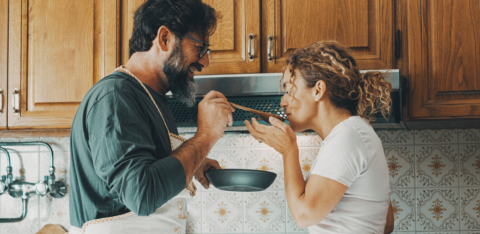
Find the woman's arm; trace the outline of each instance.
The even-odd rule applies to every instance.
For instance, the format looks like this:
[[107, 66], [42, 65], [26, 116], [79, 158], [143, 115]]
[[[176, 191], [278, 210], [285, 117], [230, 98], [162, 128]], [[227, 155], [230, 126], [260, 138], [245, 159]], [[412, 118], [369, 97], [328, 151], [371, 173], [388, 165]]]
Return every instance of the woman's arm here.
[[323, 220], [333, 209], [338, 203], [345, 193], [348, 187], [338, 182], [319, 175], [311, 175], [307, 183], [305, 183], [302, 174], [298, 156], [298, 147], [297, 152], [289, 153], [284, 156], [284, 161], [285, 181], [287, 201], [294, 220], [297, 225], [302, 228], [314, 225]]
[[296, 141], [296, 135], [290, 127], [277, 119], [271, 118], [270, 123], [274, 126], [267, 126], [259, 124], [255, 119], [252, 119], [253, 127], [248, 121], [244, 121], [251, 134], [257, 139], [262, 138], [262, 142], [267, 144], [283, 155], [284, 163], [286, 194], [288, 204], [293, 217], [296, 223], [299, 227], [306, 227], [316, 224], [325, 218], [333, 209], [344, 195], [348, 187], [338, 182], [319, 175], [312, 175], [306, 184], [303, 178], [299, 160], [299, 150]]
[[386, 234], [390, 234], [394, 229], [394, 220], [392, 206], [390, 202], [388, 209], [386, 220], [386, 224], [384, 232]]

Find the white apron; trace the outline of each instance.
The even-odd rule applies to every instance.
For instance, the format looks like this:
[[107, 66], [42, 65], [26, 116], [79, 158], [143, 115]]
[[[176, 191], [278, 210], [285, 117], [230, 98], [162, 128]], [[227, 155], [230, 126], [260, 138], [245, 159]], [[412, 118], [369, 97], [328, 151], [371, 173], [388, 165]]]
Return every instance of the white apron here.
[[[145, 216], [139, 216], [131, 212], [116, 216], [93, 220], [86, 222], [81, 229], [76, 227], [72, 226], [69, 233], [74, 234], [130, 234], [134, 233], [151, 234], [165, 234], [169, 233], [176, 234], [186, 234], [187, 208], [187, 204], [195, 194], [196, 189], [192, 180], [183, 191], [156, 210], [155, 213]], [[140, 80], [129, 71], [121, 66], [114, 71], [121, 70], [134, 77], [140, 83], [152, 100], [160, 114], [168, 132], [172, 150], [173, 151], [183, 143], [186, 139], [170, 132], [161, 112], [149, 92]]]

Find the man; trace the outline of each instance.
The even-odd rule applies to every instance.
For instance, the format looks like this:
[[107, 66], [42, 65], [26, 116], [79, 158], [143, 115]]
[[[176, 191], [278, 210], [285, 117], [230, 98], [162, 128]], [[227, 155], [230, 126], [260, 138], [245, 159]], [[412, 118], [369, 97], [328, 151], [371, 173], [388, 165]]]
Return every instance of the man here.
[[[194, 73], [208, 67], [208, 44], [205, 43], [216, 27], [215, 10], [198, 0], [149, 0], [135, 12], [133, 33], [130, 42], [130, 59], [124, 67], [124, 72], [114, 72], [97, 83], [87, 94], [78, 109], [71, 130], [70, 214], [73, 227], [81, 228], [86, 222], [97, 219], [121, 215], [131, 211], [138, 216], [149, 216], [182, 191], [194, 176], [206, 188], [210, 187], [202, 172], [210, 169], [219, 169], [218, 161], [206, 159], [207, 154], [222, 135], [227, 125], [231, 125], [233, 109], [222, 94], [212, 91], [200, 102], [198, 110], [198, 133], [174, 151], [172, 151], [169, 133], [178, 134], [173, 117], [169, 109], [165, 95], [170, 90], [177, 99], [190, 105], [194, 104], [196, 87], [193, 79]], [[161, 114], [153, 103], [157, 104]], [[144, 84], [145, 88], [139, 82]]]

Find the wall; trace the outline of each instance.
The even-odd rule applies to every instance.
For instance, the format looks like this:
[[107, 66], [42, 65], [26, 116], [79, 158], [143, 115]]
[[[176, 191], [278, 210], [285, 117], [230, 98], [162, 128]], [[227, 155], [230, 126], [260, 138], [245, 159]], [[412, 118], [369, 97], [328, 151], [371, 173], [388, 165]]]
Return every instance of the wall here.
[[[395, 215], [395, 233], [480, 233], [480, 129], [461, 130], [384, 131], [377, 132], [383, 143], [389, 168], [392, 193], [391, 198]], [[307, 230], [296, 227], [288, 210], [285, 197], [282, 157], [264, 144], [260, 144], [249, 135], [229, 133], [219, 141], [209, 155], [226, 168], [266, 169], [277, 173], [278, 177], [269, 189], [261, 193], [239, 193], [223, 192], [214, 188], [206, 190], [197, 184], [199, 191], [189, 204], [189, 211], [187, 233], [301, 233]], [[68, 194], [65, 198], [57, 199], [33, 196], [29, 205], [29, 213], [26, 219], [20, 223], [0, 224], [0, 234], [11, 233], [34, 233], [46, 224], [60, 224], [69, 229]], [[20, 176], [22, 170], [27, 182], [35, 182], [48, 173], [48, 155], [45, 148], [35, 147], [15, 147], [12, 160], [15, 176]], [[0, 141], [23, 141], [34, 140], [45, 141], [51, 144], [55, 153], [55, 162], [59, 179], [68, 181], [69, 158], [69, 138], [41, 138], [25, 139], [0, 139]], [[298, 134], [301, 164], [306, 174], [313, 162], [321, 144], [321, 140], [316, 134]], [[21, 215], [20, 199], [14, 199], [5, 194], [0, 197], [0, 217], [9, 217]], [[0, 174], [5, 175], [5, 156], [0, 160]]]

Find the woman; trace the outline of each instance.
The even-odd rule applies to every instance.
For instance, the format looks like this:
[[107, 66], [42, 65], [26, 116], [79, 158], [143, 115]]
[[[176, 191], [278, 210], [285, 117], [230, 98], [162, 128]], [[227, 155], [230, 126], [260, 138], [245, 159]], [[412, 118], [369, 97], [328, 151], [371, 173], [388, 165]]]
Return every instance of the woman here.
[[[310, 233], [390, 233], [393, 229], [393, 217], [389, 197], [390, 191], [387, 164], [381, 142], [367, 119], [371, 120], [373, 114], [379, 111], [385, 116], [389, 113], [391, 102], [390, 94], [391, 86], [384, 78], [385, 74], [377, 72], [360, 73], [353, 58], [345, 47], [334, 41], [313, 43], [292, 53], [289, 57], [283, 73], [283, 85], [285, 92], [281, 104], [285, 110], [290, 126], [271, 117], [272, 126], [261, 125], [254, 118], [251, 123], [244, 121], [250, 132], [256, 139], [269, 145], [283, 155], [285, 176], [286, 195], [289, 207], [296, 224], [301, 227], [308, 227]], [[295, 132], [302, 132], [306, 130], [313, 130], [324, 140], [316, 160], [305, 182], [299, 162], [299, 150], [297, 145]]]

